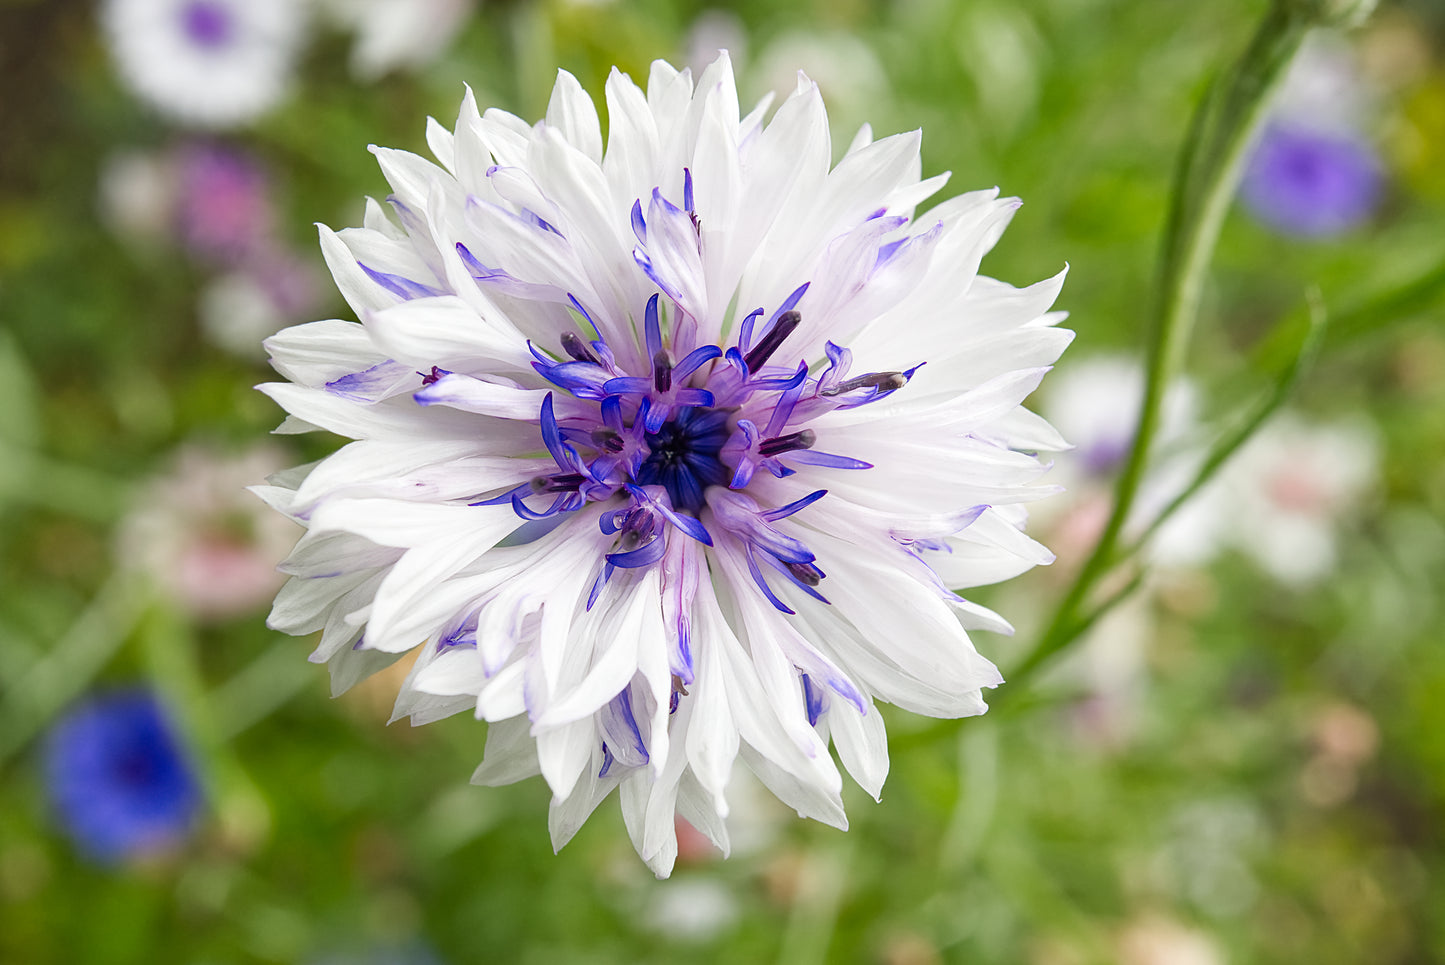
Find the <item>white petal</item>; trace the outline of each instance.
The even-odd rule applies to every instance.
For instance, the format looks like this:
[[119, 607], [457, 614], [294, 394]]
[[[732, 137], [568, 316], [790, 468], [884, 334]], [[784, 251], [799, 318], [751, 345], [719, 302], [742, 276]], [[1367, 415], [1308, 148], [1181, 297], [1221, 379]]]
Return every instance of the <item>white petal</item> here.
[[602, 141], [599, 118], [594, 104], [573, 75], [560, 68], [547, 110], [546, 123], [561, 132], [567, 141], [596, 163], [600, 163], [602, 158]]
[[831, 733], [841, 761], [855, 781], [876, 800], [880, 798], [881, 790], [889, 770], [889, 760], [885, 728], [880, 711], [870, 704], [865, 714], [861, 714], [848, 702], [833, 700], [827, 713]]
[[423, 692], [440, 696], [469, 695], [475, 697], [487, 680], [475, 648], [458, 648], [441, 652], [417, 674], [413, 686]]
[[566, 800], [572, 793], [579, 779], [588, 768], [593, 751], [600, 743], [593, 720], [588, 718], [535, 734], [539, 764], [542, 774], [557, 799]]
[[378, 347], [390, 357], [427, 372], [431, 366], [468, 372], [529, 371], [533, 359], [526, 349], [525, 338], [511, 325], [495, 319], [483, 319], [463, 300], [453, 295], [433, 298], [420, 298], [364, 314], [363, 321]]
[[349, 374], [365, 370], [387, 359], [374, 345], [365, 328], [358, 323], [339, 320], [323, 320], [290, 327], [268, 338], [262, 343], [270, 356], [271, 363], [281, 375], [299, 384], [317, 387]]
[[489, 723], [483, 761], [472, 774], [471, 783], [486, 786], [504, 786], [540, 774], [535, 745], [530, 735], [530, 722], [523, 716]]

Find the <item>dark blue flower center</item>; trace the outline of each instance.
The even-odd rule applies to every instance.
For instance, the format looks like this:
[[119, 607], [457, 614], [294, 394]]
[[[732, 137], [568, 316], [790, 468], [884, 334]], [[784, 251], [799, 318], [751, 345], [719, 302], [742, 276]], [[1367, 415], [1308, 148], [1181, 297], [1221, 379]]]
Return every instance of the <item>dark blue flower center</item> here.
[[705, 506], [704, 490], [710, 485], [728, 485], [732, 472], [721, 462], [720, 453], [729, 436], [729, 411], [688, 406], [654, 433], [646, 433], [645, 438], [649, 453], [636, 471], [636, 481], [642, 485], [661, 485], [666, 490], [674, 508], [697, 514]]

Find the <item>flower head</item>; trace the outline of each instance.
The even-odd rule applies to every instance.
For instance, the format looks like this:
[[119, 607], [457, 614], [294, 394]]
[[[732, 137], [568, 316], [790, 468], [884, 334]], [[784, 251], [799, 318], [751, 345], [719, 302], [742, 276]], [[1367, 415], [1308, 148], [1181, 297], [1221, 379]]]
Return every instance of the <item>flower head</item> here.
[[303, 32], [306, 5], [292, 0], [105, 0], [101, 18], [122, 79], [140, 97], [166, 116], [183, 124], [222, 128], [249, 122], [276, 105], [285, 93]]
[[1241, 186], [1241, 196], [1246, 206], [1259, 220], [1283, 232], [1304, 237], [1327, 237], [1341, 234], [1366, 222], [1374, 213], [1382, 197], [1384, 171], [1372, 146], [1361, 135], [1276, 122], [1267, 128], [1255, 148]]
[[93, 859], [108, 863], [153, 853], [178, 843], [189, 830], [202, 801], [200, 785], [160, 704], [151, 692], [137, 689], [115, 692], [88, 700], [61, 719], [49, 733], [44, 750], [45, 777], [57, 818], [81, 850]]
[[477, 783], [504, 784], [540, 772], [553, 790], [552, 836], [559, 847], [615, 787], [637, 850], [660, 875], [673, 866], [677, 812], [727, 850], [725, 787], [737, 758], [798, 813], [845, 826], [830, 737], [845, 768], [876, 798], [888, 766], [878, 699], [936, 717], [979, 714], [999, 672], [973, 648], [970, 629], [1008, 630], [1004, 620], [950, 591], [1009, 577], [1052, 556], [1021, 532], [1023, 503], [1047, 493], [1036, 450], [1064, 447], [1052, 428], [1020, 406], [1071, 338], [1049, 311], [1063, 275], [1021, 290], [975, 274], [1018, 204], [986, 190], [915, 212], [946, 178], [920, 180], [917, 132], [874, 141], [865, 126], [835, 167], [822, 99], [806, 77], [768, 122], [765, 104], [742, 118], [726, 56], [698, 78], [657, 62], [645, 93], [618, 71], [608, 80], [609, 136], [605, 152], [596, 109], [570, 74], [560, 73], [545, 120], [534, 126], [466, 98], [454, 132], [432, 123], [428, 141], [441, 164], [378, 148], [397, 224], [371, 203], [364, 228], [320, 233], [329, 266], [362, 323], [322, 320], [268, 339], [274, 366], [291, 381], [262, 387], [292, 414], [282, 431], [323, 428], [357, 440], [310, 470], [281, 475], [259, 494], [310, 528], [283, 568], [294, 577], [278, 598], [270, 624], [293, 633], [324, 631], [313, 660], [331, 662], [336, 689], [410, 650], [419, 652], [395, 710], [419, 723], [466, 709], [491, 722]]

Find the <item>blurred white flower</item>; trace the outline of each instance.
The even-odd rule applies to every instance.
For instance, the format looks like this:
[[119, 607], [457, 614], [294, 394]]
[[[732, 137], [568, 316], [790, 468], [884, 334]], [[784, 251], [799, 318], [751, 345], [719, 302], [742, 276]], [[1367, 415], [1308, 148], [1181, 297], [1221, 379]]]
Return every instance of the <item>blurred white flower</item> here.
[[1246, 913], [1261, 895], [1261, 884], [1255, 873], [1258, 857], [1270, 845], [1270, 828], [1256, 800], [1242, 795], [1197, 798], [1183, 803], [1169, 819], [1169, 838], [1155, 855], [1153, 871], [1161, 888], [1212, 916], [1227, 917]]
[[1229, 539], [1260, 567], [1281, 583], [1302, 586], [1323, 578], [1334, 569], [1339, 557], [1336, 530], [1341, 520], [1356, 509], [1377, 483], [1379, 457], [1377, 436], [1372, 426], [1360, 418], [1313, 425], [1288, 412], [1271, 421], [1249, 442], [1226, 469], [1224, 476], [1232, 509]]
[[127, 150], [111, 154], [101, 164], [98, 187], [100, 216], [110, 230], [123, 240], [146, 245], [154, 245], [170, 241], [175, 214], [174, 170], [167, 155], [157, 152]]
[[[1143, 365], [1131, 355], [1101, 355], [1071, 362], [1054, 375], [1043, 389], [1042, 412], [1074, 448], [1057, 456], [1050, 478], [1066, 490], [1067, 496], [1042, 504], [1041, 526], [1060, 534], [1059, 544], [1086, 552], [1096, 540], [1109, 514], [1113, 486], [1132, 446], [1145, 387]], [[1190, 482], [1204, 454], [1196, 439], [1199, 428], [1196, 393], [1191, 383], [1179, 381], [1166, 390], [1154, 446], [1153, 463], [1140, 490], [1126, 536], [1151, 522]], [[1223, 508], [1216, 490], [1207, 486], [1169, 519], [1152, 538], [1144, 553], [1155, 566], [1192, 567], [1208, 561], [1218, 549]]]
[[208, 343], [239, 357], [256, 358], [260, 341], [284, 327], [294, 324], [313, 310], [319, 300], [320, 284], [318, 273], [307, 260], [301, 259], [283, 249], [267, 249], [255, 254], [243, 267], [222, 274], [208, 281], [201, 291], [197, 311], [201, 333]]
[[740, 912], [737, 898], [727, 884], [715, 877], [694, 875], [651, 888], [646, 916], [647, 925], [659, 934], [686, 942], [702, 942], [715, 939], [736, 923]]
[[700, 13], [693, 21], [686, 34], [684, 53], [685, 63], [696, 73], [700, 73], [722, 53], [727, 52], [737, 72], [746, 74], [748, 41], [745, 24], [737, 14], [729, 10], [710, 8]]
[[[1132, 445], [1145, 385], [1143, 366], [1134, 356], [1109, 354], [1072, 359], [1052, 377], [1042, 391], [1044, 409], [1052, 423], [1074, 448], [1058, 456], [1054, 473], [1068, 478], [1069, 482], [1110, 478], [1121, 468]], [[1162, 450], [1177, 443], [1197, 426], [1195, 390], [1188, 383], [1174, 383], [1165, 394], [1157, 444]]]
[[1002, 681], [967, 631], [1011, 629], [1000, 617], [947, 589], [1000, 581], [1053, 557], [1022, 532], [1022, 504], [1050, 493], [1034, 451], [1063, 445], [1054, 430], [1020, 405], [1072, 338], [1049, 312], [1064, 275], [1019, 290], [975, 273], [1019, 204], [982, 190], [915, 212], [945, 181], [921, 180], [918, 131], [874, 141], [866, 126], [836, 168], [820, 90], [805, 79], [766, 123], [763, 109], [741, 117], [729, 59], [722, 56], [698, 80], [657, 61], [645, 92], [618, 71], [608, 80], [609, 138], [605, 153], [597, 110], [571, 74], [560, 73], [544, 122], [534, 125], [466, 98], [454, 132], [432, 122], [428, 139], [441, 167], [404, 152], [377, 148], [399, 226], [371, 203], [363, 228], [321, 235], [331, 273], [363, 324], [327, 320], [289, 329], [266, 342], [283, 381], [261, 387], [292, 414], [282, 431], [330, 430], [357, 440], [310, 470], [285, 474], [257, 492], [310, 530], [283, 567], [295, 577], [277, 599], [270, 625], [295, 634], [324, 630], [314, 660], [332, 662], [334, 687], [343, 687], [406, 651], [421, 648], [394, 712], [419, 724], [467, 709], [490, 722], [478, 784], [507, 784], [541, 772], [553, 791], [551, 835], [559, 848], [615, 788], [636, 849], [659, 876], [671, 872], [678, 813], [728, 851], [726, 786], [738, 758], [795, 811], [843, 828], [842, 779], [827, 746], [875, 799], [887, 773], [886, 737], [875, 699], [941, 718], [983, 713], [982, 691]]
[[828, 101], [834, 118], [849, 130], [877, 107], [889, 90], [887, 75], [870, 46], [855, 33], [839, 29], [814, 29], [788, 31], [778, 35], [759, 52], [747, 75], [761, 92], [771, 91], [778, 99], [789, 97], [798, 86], [800, 72], [807, 76], [807, 82], [816, 84]]
[[223, 128], [250, 122], [277, 104], [288, 90], [293, 64], [305, 32], [307, 3], [296, 0], [103, 0], [101, 22], [122, 79], [141, 98], [170, 119], [188, 125]]
[[1119, 965], [1225, 965], [1226, 959], [1217, 942], [1205, 932], [1185, 925], [1175, 919], [1152, 913], [1138, 917], [1126, 925], [1118, 935], [1117, 953]]
[[475, 10], [477, 0], [323, 0], [325, 9], [339, 26], [356, 33], [351, 55], [351, 70], [361, 79], [372, 80], [394, 71], [420, 68], [432, 62], [442, 54]]
[[272, 447], [259, 447], [238, 455], [228, 455], [202, 445], [188, 445], [178, 450], [168, 471], [143, 488], [134, 506], [118, 528], [117, 553], [122, 565], [143, 573], [164, 597], [197, 619], [216, 619], [236, 616], [254, 610], [272, 596], [285, 578], [276, 571], [274, 560], [294, 542], [299, 531], [293, 523], [257, 505], [244, 488], [276, 471], [284, 457]]
[[1312, 31], [1289, 69], [1271, 107], [1273, 114], [1317, 128], [1355, 130], [1366, 128], [1376, 121], [1380, 107], [1378, 93], [1363, 77], [1358, 53], [1344, 35], [1328, 31]]
[[1084, 695], [1070, 709], [1071, 734], [1084, 746], [1104, 752], [1118, 751], [1127, 746], [1139, 729], [1148, 682], [1147, 658], [1151, 644], [1157, 639], [1157, 626], [1153, 610], [1142, 595], [1135, 595], [1112, 609], [1090, 630], [1082, 641], [1050, 673], [1051, 679], [1066, 680], [1071, 687], [1082, 689]]

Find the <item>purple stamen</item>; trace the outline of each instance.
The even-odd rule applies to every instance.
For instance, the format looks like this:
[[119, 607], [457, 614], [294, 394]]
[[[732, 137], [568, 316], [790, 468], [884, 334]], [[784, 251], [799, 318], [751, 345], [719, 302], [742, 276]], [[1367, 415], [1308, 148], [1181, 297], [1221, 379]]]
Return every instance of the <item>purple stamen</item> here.
[[[819, 489], [784, 505], [766, 509], [742, 493], [760, 466], [781, 479], [797, 472], [777, 458], [834, 469], [865, 469], [868, 462], [814, 450], [817, 438], [813, 429], [788, 427], [829, 411], [863, 404], [906, 385], [913, 371], [871, 373], [844, 380], [852, 354], [828, 342], [828, 365], [815, 377], [804, 358], [790, 371], [776, 367], [757, 377], [802, 322], [796, 307], [809, 287], [797, 287], [772, 314], [765, 331], [755, 339], [754, 327], [765, 311], [761, 308], [744, 317], [738, 343], [725, 351], [718, 344], [696, 345], [696, 322], [679, 303], [670, 312], [670, 332], [664, 333], [660, 293], [646, 301], [641, 336], [650, 371], [638, 375], [621, 368], [603, 340], [587, 342], [572, 330], [560, 335], [563, 362], [529, 344], [536, 370], [557, 388], [598, 404], [593, 421], [569, 405], [566, 426], [559, 423], [552, 392], [545, 395], [539, 413], [540, 436], [558, 468], [473, 505], [509, 504], [525, 520], [548, 521], [603, 499], [626, 500], [596, 517], [602, 533], [616, 538], [591, 586], [586, 605], [591, 610], [616, 570], [648, 568], [689, 545], [670, 538], [673, 529], [706, 546], [715, 545], [709, 531], [715, 524], [742, 543], [749, 573], [770, 603], [783, 613], [793, 613], [763, 577], [768, 568], [801, 592], [827, 605], [817, 588], [826, 576], [805, 543], [773, 526], [822, 498], [828, 490]], [[633, 227], [645, 244], [647, 226], [640, 203], [633, 206]], [[545, 510], [534, 509], [523, 500], [548, 495], [555, 497]], [[686, 637], [686, 619], [677, 615], [678, 639]], [[654, 191], [654, 203], [680, 214]], [[587, 317], [576, 297], [568, 296], [575, 311]], [[604, 749], [615, 755], [618, 743], [610, 738]], [[703, 368], [721, 357], [725, 366]]]
[[646, 224], [642, 211], [640, 199], [634, 201], [630, 216], [631, 225], [635, 236], [640, 244], [646, 245], [646, 237], [647, 233]]
[[602, 451], [614, 454], [622, 452], [626, 446], [626, 442], [618, 432], [606, 427], [598, 427], [592, 430], [591, 437], [594, 447]]
[[561, 344], [564, 351], [572, 358], [577, 361], [598, 365], [600, 361], [597, 357], [575, 333], [566, 332], [561, 335]]
[[759, 444], [758, 451], [762, 456], [767, 457], [775, 456], [782, 453], [812, 448], [816, 441], [816, 434], [811, 430], [803, 430], [786, 435], [768, 439]]
[[538, 476], [531, 481], [530, 488], [533, 493], [540, 494], [549, 494], [567, 492], [577, 492], [587, 481], [587, 477], [581, 474], [558, 474], [550, 476]]
[[818, 490], [797, 500], [778, 508], [760, 513], [761, 518], [770, 521], [775, 521], [792, 515], [815, 502], [826, 494], [828, 490]]
[[811, 563], [790, 563], [785, 565], [791, 575], [800, 582], [812, 587], [818, 586], [824, 575], [820, 569]]
[[757, 372], [781, 345], [786, 338], [797, 328], [801, 321], [800, 313], [791, 310], [781, 314], [759, 341], [757, 345], [750, 348], [743, 358], [750, 372]]
[[830, 397], [846, 393], [861, 388], [872, 388], [883, 392], [896, 390], [907, 384], [908, 378], [903, 372], [883, 372], [864, 375], [840, 383], [832, 388], [821, 390], [818, 395]]

